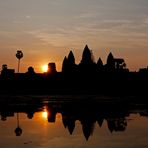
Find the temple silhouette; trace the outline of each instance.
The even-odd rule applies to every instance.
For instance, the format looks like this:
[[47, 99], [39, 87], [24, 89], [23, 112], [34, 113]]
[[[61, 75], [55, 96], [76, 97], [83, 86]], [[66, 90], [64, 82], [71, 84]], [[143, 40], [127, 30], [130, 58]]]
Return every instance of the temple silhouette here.
[[[47, 122], [50, 123], [55, 123], [56, 121], [56, 116], [59, 112], [60, 113], [62, 118], [63, 128], [65, 128], [70, 135], [73, 135], [76, 125], [76, 121], [80, 121], [79, 122], [81, 126], [81, 131], [83, 134], [86, 140], [88, 140], [92, 136], [96, 126], [100, 127], [100, 128], [104, 125], [102, 124], [107, 124], [107, 127], [110, 132], [110, 133], [119, 132], [123, 132], [126, 130], [129, 121], [128, 118], [131, 114], [138, 114], [141, 116], [148, 117], [148, 104], [143, 98], [132, 101], [129, 98], [128, 101], [124, 99], [122, 101], [114, 103], [110, 103], [109, 101], [102, 101], [92, 98], [91, 101], [89, 100], [86, 101], [78, 99], [69, 101], [70, 98], [67, 98], [65, 101], [63, 97], [60, 101], [54, 101], [53, 102], [52, 97], [48, 102], [43, 100], [46, 98], [38, 98], [36, 101], [31, 98], [27, 100], [24, 105], [24, 100], [18, 97], [19, 98], [13, 97], [15, 98], [3, 98], [3, 100], [0, 100], [0, 114], [1, 120], [5, 122], [8, 118], [12, 117], [16, 117], [17, 122], [16, 123], [16, 128], [14, 130], [14, 135], [19, 136], [23, 135], [23, 125], [21, 119], [19, 119], [19, 114], [22, 113], [26, 114], [26, 118], [30, 120], [34, 118], [34, 114], [38, 112], [43, 112], [45, 108], [48, 114], [47, 118]], [[9, 104], [8, 102], [9, 99]]]
[[[18, 71], [16, 74], [14, 69], [9, 69], [7, 65], [3, 63], [0, 78], [0, 86], [1, 94], [24, 93], [35, 94], [33, 93], [40, 94], [38, 93], [45, 94], [91, 94], [114, 95], [146, 95], [147, 88], [148, 80], [148, 68], [142, 68], [137, 72], [130, 72], [126, 65], [126, 61], [122, 58], [118, 58], [114, 57], [111, 51], [108, 56], [105, 64], [103, 64], [102, 59], [99, 57], [96, 63], [92, 52], [86, 44], [82, 54], [82, 58], [79, 64], [76, 64], [74, 55], [71, 50], [68, 55], [64, 57], [62, 65], [62, 70], [58, 73], [56, 69], [56, 64], [52, 62], [48, 64], [48, 71], [45, 73], [35, 73], [33, 66], [28, 67], [28, 71], [25, 73], [19, 73]], [[19, 61], [21, 57], [18, 56]]]

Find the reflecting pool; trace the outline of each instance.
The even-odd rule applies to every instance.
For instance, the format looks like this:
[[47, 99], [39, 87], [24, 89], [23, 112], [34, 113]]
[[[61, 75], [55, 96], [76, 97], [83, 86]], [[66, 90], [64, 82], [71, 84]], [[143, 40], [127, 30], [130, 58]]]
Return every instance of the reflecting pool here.
[[7, 148], [11, 147], [12, 148], [50, 148], [48, 147], [55, 148], [98, 148], [98, 147], [105, 148], [125, 148], [125, 146], [129, 148], [144, 148], [148, 147], [148, 106], [146, 102], [134, 102], [120, 100], [106, 99], [102, 100], [94, 99], [90, 100], [90, 98], [85, 99], [81, 99], [77, 98], [76, 100], [65, 98], [53, 98], [51, 97], [31, 99], [18, 98], [13, 99], [7, 98], [0, 100], [0, 147]]

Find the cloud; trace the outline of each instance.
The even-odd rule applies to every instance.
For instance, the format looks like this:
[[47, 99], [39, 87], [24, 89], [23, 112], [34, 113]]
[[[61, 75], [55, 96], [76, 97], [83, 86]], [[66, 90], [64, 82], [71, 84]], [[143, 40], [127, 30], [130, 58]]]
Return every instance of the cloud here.
[[54, 46], [63, 46], [77, 44], [77, 43], [85, 40], [86, 42], [90, 40], [98, 39], [105, 40], [116, 40], [117, 42], [120, 40], [130, 40], [128, 41], [134, 40], [138, 40], [142, 42], [138, 44], [145, 43], [145, 40], [147, 40], [147, 33], [146, 29], [148, 29], [148, 27], [142, 23], [131, 20], [127, 19], [111, 19], [109, 20], [103, 20], [99, 22], [97, 21], [87, 23], [79, 22], [78, 24], [68, 25], [57, 27], [57, 26], [50, 28], [38, 29], [30, 31], [27, 33], [31, 34], [37, 38], [41, 41], [47, 44], [51, 44]]
[[26, 15], [25, 18], [27, 19], [31, 19], [31, 16], [30, 15]]

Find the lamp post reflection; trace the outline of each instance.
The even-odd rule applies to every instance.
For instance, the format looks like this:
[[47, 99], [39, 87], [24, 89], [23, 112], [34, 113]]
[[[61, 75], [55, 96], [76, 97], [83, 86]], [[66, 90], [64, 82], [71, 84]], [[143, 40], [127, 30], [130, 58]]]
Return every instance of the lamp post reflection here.
[[15, 132], [16, 136], [21, 136], [22, 132], [22, 129], [20, 128], [19, 121], [19, 113], [17, 111], [17, 127], [14, 132]]

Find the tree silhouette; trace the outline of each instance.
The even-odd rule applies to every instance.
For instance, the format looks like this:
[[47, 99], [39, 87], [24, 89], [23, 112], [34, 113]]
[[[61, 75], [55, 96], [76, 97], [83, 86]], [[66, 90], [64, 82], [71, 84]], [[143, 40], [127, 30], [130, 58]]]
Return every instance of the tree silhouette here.
[[17, 50], [16, 57], [18, 60], [18, 74], [19, 72], [20, 64], [20, 60], [23, 56], [23, 52], [21, 50]]
[[33, 67], [31, 65], [29, 68], [28, 66], [28, 71], [26, 73], [26, 78], [29, 80], [36, 80], [37, 76], [35, 72]]
[[29, 68], [28, 66], [28, 70], [27, 73], [31, 75], [31, 74], [35, 74], [34, 68], [31, 66]]
[[15, 132], [16, 136], [21, 136], [22, 132], [22, 130], [19, 125], [19, 113], [17, 111], [17, 127], [14, 132]]
[[16, 137], [17, 136], [21, 136], [22, 132], [22, 129], [19, 127], [18, 126], [15, 130]]

